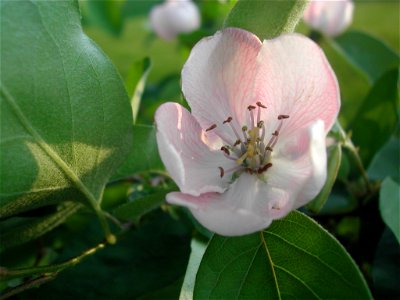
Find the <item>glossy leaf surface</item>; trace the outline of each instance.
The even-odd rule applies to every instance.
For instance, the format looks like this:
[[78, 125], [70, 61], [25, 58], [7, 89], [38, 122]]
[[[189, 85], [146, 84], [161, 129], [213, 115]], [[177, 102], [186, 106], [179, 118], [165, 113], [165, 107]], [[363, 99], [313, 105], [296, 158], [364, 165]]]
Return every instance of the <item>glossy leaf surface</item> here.
[[228, 237], [214, 236], [210, 242], [202, 261], [197, 276], [193, 299], [339, 299], [371, 299], [372, 297], [362, 276], [354, 262], [341, 245], [327, 232], [311, 219], [296, 211], [283, 219], [275, 221], [268, 229], [262, 232], [240, 237]]
[[104, 187], [109, 178], [125, 158], [131, 146], [131, 129], [132, 119], [127, 96], [119, 76], [111, 63], [104, 54], [81, 30], [78, 1], [1, 1], [1, 95], [0, 188], [1, 205], [0, 215], [4, 217], [40, 206], [67, 200], [90, 202], [92, 206], [97, 206]]
[[248, 0], [238, 0], [225, 21], [224, 27], [236, 27], [245, 29], [257, 35], [261, 40], [274, 38], [284, 33], [288, 33], [293, 32], [302, 15], [304, 9], [308, 1], [301, 0], [287, 1], [270, 1]]

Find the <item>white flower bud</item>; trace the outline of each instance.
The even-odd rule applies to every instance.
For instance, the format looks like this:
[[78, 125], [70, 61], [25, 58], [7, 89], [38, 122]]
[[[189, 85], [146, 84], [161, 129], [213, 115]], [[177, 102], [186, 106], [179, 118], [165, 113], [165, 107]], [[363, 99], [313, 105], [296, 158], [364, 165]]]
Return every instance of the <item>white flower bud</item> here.
[[304, 12], [303, 18], [306, 23], [312, 28], [328, 36], [334, 37], [341, 33], [351, 24], [353, 16], [354, 4], [351, 0], [315, 0], [310, 2], [308, 6]]
[[159, 37], [168, 40], [174, 39], [179, 33], [189, 33], [199, 28], [201, 20], [199, 11], [196, 5], [190, 0], [167, 0], [165, 3], [155, 6], [150, 13], [150, 21], [153, 29]]

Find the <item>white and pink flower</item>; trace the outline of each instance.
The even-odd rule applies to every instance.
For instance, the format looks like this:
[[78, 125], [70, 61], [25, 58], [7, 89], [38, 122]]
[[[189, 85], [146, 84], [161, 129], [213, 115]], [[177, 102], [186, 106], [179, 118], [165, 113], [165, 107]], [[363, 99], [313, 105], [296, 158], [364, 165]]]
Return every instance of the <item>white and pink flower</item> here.
[[338, 35], [344, 31], [351, 23], [353, 18], [354, 4], [351, 0], [314, 0], [309, 3], [307, 8], [305, 9], [303, 17], [304, 21], [312, 28], [319, 31], [328, 36], [334, 37]]
[[181, 33], [189, 33], [196, 30], [200, 27], [201, 20], [199, 11], [195, 3], [190, 0], [168, 0], [163, 3], [155, 6], [150, 13], [150, 22], [153, 29], [158, 36], [166, 40], [171, 40]]
[[191, 113], [177, 103], [166, 103], [160, 106], [156, 113], [157, 139], [160, 155], [168, 171], [181, 191], [167, 194], [167, 202], [188, 207], [199, 222], [211, 231], [227, 236], [242, 235], [265, 229], [275, 219], [282, 218], [292, 210], [305, 204], [317, 195], [325, 183], [327, 170], [327, 159], [325, 139], [338, 114], [340, 102], [337, 80], [322, 50], [312, 40], [297, 34], [288, 34], [262, 42], [254, 35], [241, 29], [228, 28], [200, 41], [193, 49], [182, 71], [182, 90], [191, 109]]

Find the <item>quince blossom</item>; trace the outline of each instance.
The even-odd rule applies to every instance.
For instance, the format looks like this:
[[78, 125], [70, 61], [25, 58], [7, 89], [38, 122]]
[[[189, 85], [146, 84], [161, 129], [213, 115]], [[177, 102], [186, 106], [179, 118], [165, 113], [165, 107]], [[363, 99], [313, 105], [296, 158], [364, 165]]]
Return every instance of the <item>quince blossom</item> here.
[[198, 42], [193, 49], [182, 71], [182, 90], [191, 109], [191, 113], [177, 103], [165, 103], [158, 108], [155, 116], [159, 152], [167, 169], [181, 191], [167, 194], [167, 202], [188, 207], [196, 219], [209, 230], [228, 236], [243, 235], [264, 229], [275, 219], [282, 218], [291, 211], [305, 204], [316, 196], [324, 185], [327, 174], [327, 159], [325, 139], [338, 114], [340, 99], [337, 80], [322, 50], [311, 40], [298, 34], [288, 34], [262, 42], [252, 33], [240, 29], [228, 28]]
[[150, 14], [150, 18], [151, 26], [158, 36], [166, 40], [173, 40], [180, 33], [189, 33], [199, 28], [200, 26], [200, 14], [196, 4], [189, 0], [167, 0], [165, 3], [154, 6]]
[[315, 0], [310, 2], [307, 8], [305, 9], [303, 17], [304, 21], [312, 28], [319, 31], [328, 36], [334, 37], [341, 33], [351, 24], [353, 16], [354, 7], [354, 3], [350, 0]]

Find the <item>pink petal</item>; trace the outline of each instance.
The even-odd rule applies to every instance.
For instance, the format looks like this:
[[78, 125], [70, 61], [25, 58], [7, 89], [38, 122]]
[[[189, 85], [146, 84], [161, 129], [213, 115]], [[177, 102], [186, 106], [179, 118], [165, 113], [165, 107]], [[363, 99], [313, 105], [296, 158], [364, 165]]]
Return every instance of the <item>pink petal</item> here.
[[327, 158], [325, 140], [324, 124], [320, 119], [309, 126], [297, 131], [296, 133], [284, 137], [279, 141], [279, 145], [274, 151], [271, 160], [273, 165], [267, 172], [267, 181], [271, 186], [289, 191], [295, 195], [295, 201], [293, 204], [293, 208], [301, 207], [314, 198], [321, 190], [326, 180], [327, 172]]
[[230, 236], [234, 236], [243, 235], [259, 231], [269, 226], [272, 220], [283, 217], [291, 210], [291, 196], [289, 192], [272, 187], [254, 176], [244, 173], [233, 183], [225, 193], [207, 193], [196, 197], [182, 193], [176, 192], [167, 194], [167, 200], [169, 203], [181, 205], [188, 207], [196, 219], [204, 226], [208, 229], [221, 235]]
[[272, 127], [276, 127], [276, 117], [280, 114], [290, 115], [290, 118], [285, 120], [281, 135], [305, 127], [319, 119], [325, 123], [325, 132], [328, 132], [337, 117], [340, 105], [340, 95], [337, 80], [322, 50], [312, 40], [297, 34], [287, 34], [274, 39], [265, 41], [259, 54], [258, 59], [261, 65], [256, 81], [255, 94], [269, 109], [263, 110], [265, 122], [272, 122]]
[[195, 45], [182, 71], [182, 90], [191, 108], [192, 114], [198, 121], [203, 129], [207, 128], [213, 124], [217, 124], [216, 133], [229, 142], [233, 142], [237, 139], [228, 126], [221, 123], [230, 116], [239, 131], [247, 113], [247, 106], [254, 103], [253, 90], [257, 65], [256, 58], [262, 44], [256, 36], [244, 30], [230, 28], [219, 32], [211, 37], [205, 38]]
[[161, 158], [171, 176], [182, 192], [196, 196], [208, 192], [223, 192], [228, 186], [228, 176], [220, 177], [220, 172], [219, 167], [225, 168], [225, 170], [235, 166], [235, 162], [224, 157], [222, 151], [218, 150], [213, 150], [206, 144], [207, 140], [204, 132], [196, 121], [187, 110], [177, 103], [165, 103], [159, 107], [155, 114], [155, 118], [157, 129], [157, 142]]

